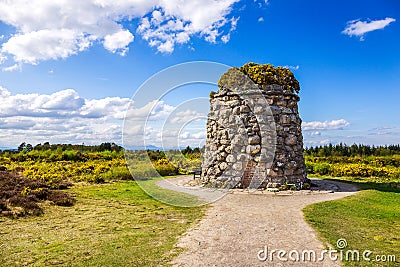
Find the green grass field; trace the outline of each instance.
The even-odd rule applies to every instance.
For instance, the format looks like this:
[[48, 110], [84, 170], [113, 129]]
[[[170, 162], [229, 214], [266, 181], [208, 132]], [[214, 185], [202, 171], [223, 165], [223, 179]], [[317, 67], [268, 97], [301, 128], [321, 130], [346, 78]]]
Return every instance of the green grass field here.
[[[27, 153], [4, 153], [0, 155], [0, 165], [10, 170], [23, 167], [25, 176], [42, 180], [51, 184], [56, 181], [74, 181], [76, 186], [66, 191], [76, 196], [77, 202], [73, 207], [63, 207], [42, 203], [44, 215], [23, 217], [15, 219], [0, 216], [0, 266], [43, 266], [49, 265], [72, 266], [164, 266], [181, 250], [174, 247], [178, 237], [203, 216], [205, 207], [181, 208], [161, 203], [150, 197], [133, 181], [117, 181], [123, 179], [131, 179], [131, 174], [135, 177], [150, 177], [154, 171], [144, 159], [148, 152], [136, 153], [129, 162], [134, 167], [129, 174], [123, 154], [114, 152], [44, 151], [32, 151]], [[320, 233], [320, 239], [334, 247], [337, 239], [344, 238], [348, 241], [348, 249], [369, 250], [373, 251], [372, 257], [379, 254], [396, 256], [397, 262], [344, 262], [348, 266], [400, 266], [400, 188], [398, 156], [366, 157], [360, 165], [360, 158], [352, 157], [306, 157], [309, 174], [320, 177], [324, 175], [337, 175], [341, 177], [321, 177], [327, 179], [334, 179], [354, 183], [363, 190], [352, 196], [339, 200], [314, 204], [304, 209], [306, 220]], [[158, 188], [155, 184], [160, 178], [140, 181], [140, 186], [157, 198], [176, 205], [193, 206], [204, 204], [195, 197]], [[151, 152], [150, 155], [157, 167], [167, 173], [173, 173], [170, 165], [159, 152]], [[199, 163], [199, 158], [190, 158], [190, 162], [180, 162], [180, 167], [189, 169]], [[93, 184], [102, 181], [110, 182], [105, 184]]]
[[[122, 181], [113, 183], [100, 185], [77, 185], [67, 191], [76, 196], [77, 202], [73, 207], [62, 207], [46, 204], [44, 215], [37, 217], [25, 217], [17, 219], [10, 219], [0, 216], [0, 266], [40, 266], [49, 265], [72, 266], [165, 266], [181, 249], [174, 247], [179, 235], [183, 234], [191, 225], [199, 220], [204, 213], [204, 208], [182, 208], [165, 205], [151, 198], [141, 190], [134, 181]], [[179, 193], [166, 190], [156, 189], [159, 194], [166, 194], [177, 203], [179, 199], [196, 202], [197, 198]], [[148, 188], [154, 187], [155, 180], [148, 180]]]
[[[380, 184], [368, 183], [364, 177], [360, 183], [358, 179], [345, 178], [348, 180], [352, 180], [355, 185], [359, 186], [362, 190], [354, 195], [338, 200], [319, 203], [308, 206], [303, 210], [306, 218], [307, 222], [317, 230], [322, 240], [327, 242], [336, 248], [336, 241], [341, 238], [346, 239], [348, 246], [343, 250], [356, 249], [361, 253], [365, 250], [371, 250], [372, 254], [369, 257], [372, 261], [344, 261], [345, 266], [400, 266], [400, 194], [398, 189]], [[396, 259], [394, 262], [393, 254]], [[386, 261], [382, 260], [386, 257]]]

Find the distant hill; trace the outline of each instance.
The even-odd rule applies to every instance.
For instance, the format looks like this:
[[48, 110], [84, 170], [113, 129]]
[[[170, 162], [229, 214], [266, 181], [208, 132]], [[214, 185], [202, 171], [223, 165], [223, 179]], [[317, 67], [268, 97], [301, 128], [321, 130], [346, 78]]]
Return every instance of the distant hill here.
[[[146, 146], [140, 146], [124, 147], [127, 149], [132, 151], [145, 150], [164, 150], [164, 148], [155, 146], [153, 145], [150, 145]], [[168, 150], [167, 148], [166, 150]]]
[[0, 150], [4, 151], [7, 150], [12, 151], [16, 151], [17, 149], [18, 148], [4, 147], [0, 147]]

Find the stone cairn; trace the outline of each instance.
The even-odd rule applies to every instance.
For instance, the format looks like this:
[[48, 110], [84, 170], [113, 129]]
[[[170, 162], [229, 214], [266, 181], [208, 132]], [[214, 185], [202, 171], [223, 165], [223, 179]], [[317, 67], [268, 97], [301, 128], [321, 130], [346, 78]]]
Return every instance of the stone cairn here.
[[300, 88], [292, 73], [287, 69], [279, 67], [275, 68], [271, 65], [261, 65], [249, 63], [240, 68], [232, 68], [222, 75], [218, 84], [219, 91], [210, 93], [210, 110], [207, 122], [207, 137], [202, 165], [202, 182], [207, 186], [225, 188], [256, 188], [279, 187], [288, 184], [301, 185], [308, 181], [303, 156], [303, 141], [301, 129], [301, 120], [299, 116], [297, 103], [300, 99], [297, 93]]

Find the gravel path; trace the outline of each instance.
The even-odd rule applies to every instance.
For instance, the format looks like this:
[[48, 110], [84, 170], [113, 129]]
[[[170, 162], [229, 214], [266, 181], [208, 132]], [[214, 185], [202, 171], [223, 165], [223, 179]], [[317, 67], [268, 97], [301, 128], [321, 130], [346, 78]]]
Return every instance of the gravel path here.
[[220, 199], [227, 194], [227, 190], [224, 191], [213, 188], [205, 188], [199, 186], [199, 179], [194, 180], [192, 176], [181, 176], [176, 178], [164, 179], [157, 182], [157, 185], [162, 188], [176, 191], [188, 194], [193, 195], [204, 201], [206, 203], [210, 203]]
[[[325, 247], [317, 238], [316, 233], [304, 220], [302, 209], [309, 204], [341, 198], [355, 193], [358, 189], [351, 185], [334, 181], [314, 180], [320, 190], [309, 191], [285, 192], [274, 193], [257, 191], [250, 193], [245, 190], [233, 190], [224, 197], [211, 204], [202, 221], [179, 239], [178, 246], [186, 250], [170, 263], [174, 266], [341, 266], [339, 262], [332, 262], [327, 255], [323, 262], [316, 260], [317, 262], [301, 261], [303, 250], [314, 250], [318, 258]], [[279, 260], [276, 251], [271, 262], [270, 256], [273, 249], [289, 251], [296, 250], [300, 255], [300, 262], [290, 260], [287, 253], [283, 258], [288, 258], [288, 262]], [[178, 188], [185, 188], [185, 181], [189, 181], [190, 177], [180, 177], [169, 181], [176, 185], [175, 190], [184, 192]], [[200, 189], [189, 189], [195, 191], [185, 191], [206, 199], [203, 195], [198, 193]], [[266, 245], [268, 258], [265, 262], [258, 258], [266, 255], [259, 250], [265, 250]], [[292, 257], [297, 256], [294, 251]], [[159, 186], [164, 187], [163, 182]]]

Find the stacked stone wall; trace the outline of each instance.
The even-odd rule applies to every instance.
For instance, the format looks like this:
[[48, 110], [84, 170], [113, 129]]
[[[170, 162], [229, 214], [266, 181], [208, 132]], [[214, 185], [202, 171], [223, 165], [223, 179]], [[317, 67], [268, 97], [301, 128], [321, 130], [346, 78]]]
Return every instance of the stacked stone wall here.
[[301, 120], [299, 116], [297, 103], [300, 99], [296, 93], [280, 85], [258, 85], [234, 71], [229, 71], [224, 75], [227, 82], [219, 84], [220, 90], [214, 94], [210, 95], [210, 111], [207, 122], [207, 137], [202, 168], [202, 181], [209, 185], [218, 187], [261, 188], [276, 186], [286, 183], [300, 183], [306, 179], [306, 172], [303, 155], [303, 139], [301, 129]]

